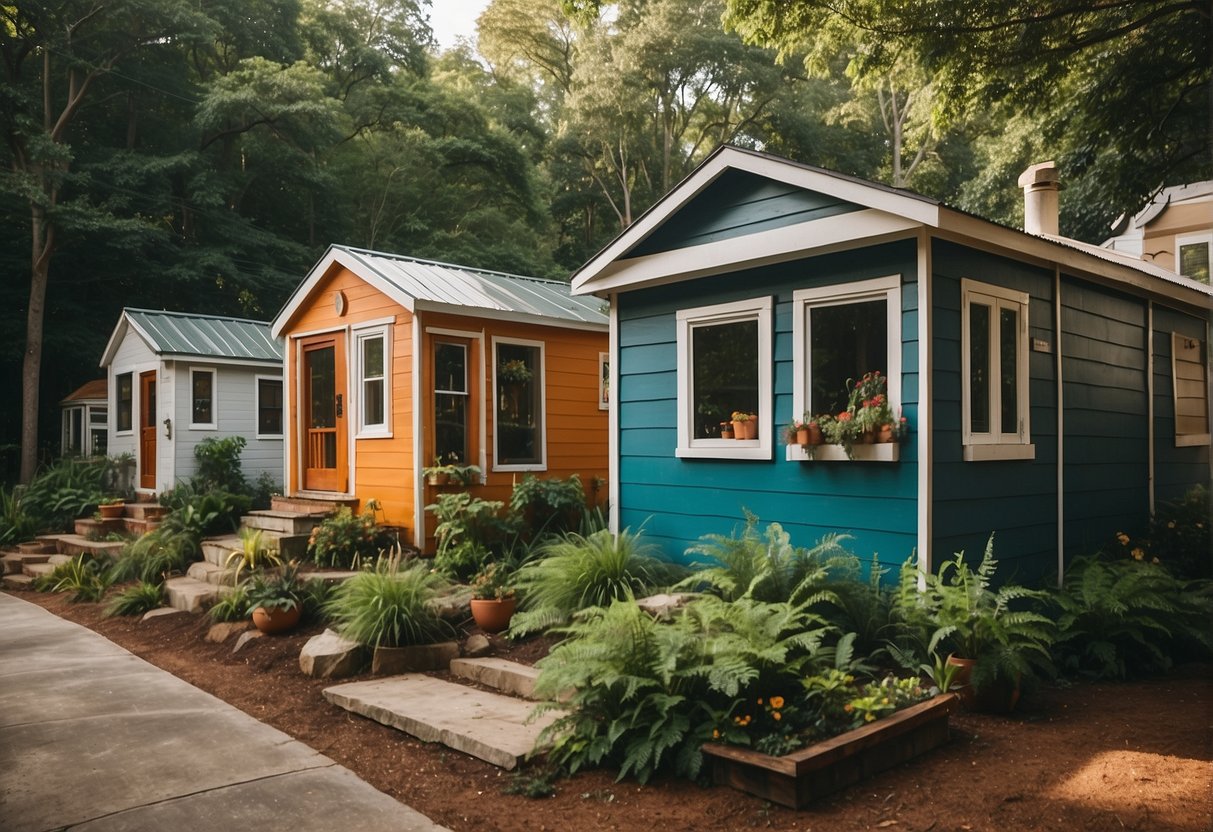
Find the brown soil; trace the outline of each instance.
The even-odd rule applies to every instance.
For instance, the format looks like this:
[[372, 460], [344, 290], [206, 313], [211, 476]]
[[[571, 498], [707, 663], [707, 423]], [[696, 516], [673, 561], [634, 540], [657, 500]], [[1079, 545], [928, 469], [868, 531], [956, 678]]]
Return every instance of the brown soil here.
[[[147, 621], [102, 618], [98, 604], [69, 604], [64, 597], [24, 592], [20, 596], [94, 630], [132, 652], [326, 754], [373, 785], [453, 830], [696, 830], [707, 829], [980, 831], [1045, 830], [1179, 830], [1197, 832], [1213, 831], [1213, 677], [1208, 666], [1185, 666], [1164, 679], [1119, 684], [1083, 684], [1039, 690], [1014, 718], [962, 713], [952, 718], [952, 742], [920, 759], [889, 771], [801, 811], [791, 811], [723, 787], [706, 788], [673, 778], [640, 786], [633, 781], [615, 782], [613, 772], [587, 772], [556, 783], [556, 796], [538, 800], [501, 793], [514, 775], [440, 746], [429, 745], [328, 704], [320, 693], [327, 683], [302, 676], [296, 656], [314, 630], [256, 640], [235, 655], [231, 645], [205, 642], [209, 619], [177, 614]], [[543, 650], [532, 646], [515, 651], [523, 660]]]

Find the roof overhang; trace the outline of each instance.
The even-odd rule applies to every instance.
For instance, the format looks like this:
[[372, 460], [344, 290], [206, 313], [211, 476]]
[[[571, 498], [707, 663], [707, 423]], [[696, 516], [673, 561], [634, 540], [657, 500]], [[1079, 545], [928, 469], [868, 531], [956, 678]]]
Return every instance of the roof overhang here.
[[117, 351], [125, 337], [128, 329], [133, 329], [145, 343], [149, 350], [155, 351], [153, 345], [154, 341], [136, 325], [124, 308], [104, 350], [99, 366], [107, 367], [112, 363]]
[[283, 337], [283, 332], [310, 297], [318, 285], [338, 268], [346, 268], [362, 280], [410, 311], [414, 311], [415, 298], [402, 292], [394, 285], [380, 276], [374, 269], [366, 268], [356, 255], [345, 249], [331, 245], [322, 258], [316, 263], [297, 287], [271, 323], [271, 334], [277, 338]]
[[600, 332], [608, 332], [610, 323], [596, 323], [588, 321], [576, 321], [526, 313], [442, 303], [428, 300], [414, 300], [413, 312], [431, 312], [455, 315], [467, 318], [479, 318], [514, 322], [560, 329], [569, 329]]

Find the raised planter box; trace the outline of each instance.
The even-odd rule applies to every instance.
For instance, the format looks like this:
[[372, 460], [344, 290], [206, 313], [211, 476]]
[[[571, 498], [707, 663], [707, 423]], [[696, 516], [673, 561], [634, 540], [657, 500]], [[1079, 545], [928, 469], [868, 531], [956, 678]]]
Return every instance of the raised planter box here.
[[818, 798], [851, 785], [867, 777], [918, 756], [946, 742], [948, 738], [948, 716], [957, 707], [958, 697], [953, 694], [944, 694], [903, 709], [883, 719], [780, 757], [775, 757], [742, 747], [711, 743], [703, 745], [703, 752], [710, 759], [715, 784], [727, 785], [790, 808], [799, 809]]

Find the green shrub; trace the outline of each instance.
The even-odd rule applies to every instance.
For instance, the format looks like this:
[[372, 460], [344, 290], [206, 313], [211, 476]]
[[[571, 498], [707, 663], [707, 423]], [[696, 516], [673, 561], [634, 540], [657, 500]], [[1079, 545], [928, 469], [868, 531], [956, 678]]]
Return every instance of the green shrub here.
[[234, 532], [239, 526], [241, 516], [249, 510], [252, 501], [248, 496], [215, 488], [207, 489], [191, 484], [181, 484], [161, 496], [161, 503], [170, 510], [159, 526], [172, 532], [185, 532], [197, 543], [204, 537]]
[[541, 479], [528, 474], [514, 487], [510, 502], [510, 512], [520, 522], [522, 537], [529, 541], [536, 541], [546, 537], [558, 536], [579, 529], [586, 508], [585, 493], [579, 477], [575, 474], [566, 479], [554, 478]]
[[109, 577], [106, 560], [86, 555], [79, 555], [68, 561], [60, 564], [48, 575], [38, 580], [36, 588], [57, 593], [64, 592], [72, 592], [72, 602], [96, 602], [100, 600], [112, 582]]
[[240, 584], [230, 590], [208, 609], [208, 614], [214, 622], [227, 622], [245, 619], [249, 616], [247, 589], [245, 584]]
[[389, 550], [396, 542], [395, 533], [377, 524], [374, 513], [375, 509], [373, 501], [364, 512], [356, 515], [347, 507], [343, 506], [322, 521], [311, 533], [308, 546], [308, 557], [319, 565], [341, 569], [353, 569], [361, 560], [376, 557], [382, 552]]
[[169, 525], [165, 524], [149, 532], [126, 546], [111, 569], [111, 576], [115, 581], [122, 582], [133, 580], [160, 584], [171, 575], [183, 573], [198, 551], [199, 542], [190, 532], [179, 530], [174, 531]]
[[21, 541], [41, 532], [56, 532], [68, 528], [74, 519], [89, 514], [116, 486], [116, 471], [123, 459], [115, 457], [90, 459], [64, 458], [40, 470], [27, 486], [18, 486], [4, 495], [0, 505], [0, 543]]
[[247, 485], [241, 466], [241, 454], [248, 441], [239, 435], [220, 438], [212, 437], [203, 440], [194, 447], [194, 455], [197, 462], [197, 472], [194, 477], [194, 485], [197, 490], [202, 491], [215, 489], [237, 494], [245, 493]]
[[1060, 634], [1055, 648], [1063, 669], [1098, 678], [1125, 678], [1131, 675], [1163, 671], [1171, 666], [1173, 653], [1194, 647], [1206, 657], [1212, 648], [1208, 625], [1213, 615], [1213, 584], [1206, 581], [1187, 581], [1174, 577], [1164, 566], [1130, 558], [1112, 561], [1086, 557], [1076, 559], [1067, 570], [1063, 589], [1052, 596], [1060, 611], [1057, 621]]
[[374, 567], [347, 580], [334, 590], [324, 610], [336, 629], [343, 637], [371, 647], [393, 647], [433, 643], [454, 634], [452, 628], [433, 611], [431, 604], [443, 582], [440, 576], [430, 570], [427, 564], [418, 561], [401, 569], [398, 557], [383, 557]]
[[163, 584], [141, 581], [117, 594], [105, 608], [104, 613], [105, 617], [140, 615], [161, 606], [164, 598]]
[[545, 629], [568, 621], [574, 613], [585, 608], [606, 606], [613, 601], [644, 593], [655, 585], [659, 577], [667, 574], [669, 566], [656, 557], [656, 546], [642, 542], [641, 536], [625, 529], [616, 536], [605, 530], [584, 537], [574, 532], [539, 547], [536, 559], [524, 564], [516, 574], [514, 584], [521, 597], [522, 610], [513, 616], [510, 633], [515, 636]]
[[464, 491], [439, 494], [436, 502], [426, 507], [436, 518], [435, 535], [438, 544], [433, 565], [453, 580], [466, 581], [476, 574], [485, 563], [501, 555], [515, 530], [509, 520], [501, 517], [503, 502], [483, 500]]
[[1164, 503], [1159, 506], [1150, 528], [1150, 556], [1157, 558], [1177, 575], [1189, 578], [1213, 578], [1213, 543], [1210, 532], [1212, 526], [1209, 491], [1201, 486], [1195, 486], [1180, 500]]

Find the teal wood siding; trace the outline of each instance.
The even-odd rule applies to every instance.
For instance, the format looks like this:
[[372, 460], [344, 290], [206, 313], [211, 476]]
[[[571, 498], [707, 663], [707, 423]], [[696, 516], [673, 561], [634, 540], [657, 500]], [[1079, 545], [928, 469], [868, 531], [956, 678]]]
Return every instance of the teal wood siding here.
[[1134, 535], [1144, 532], [1148, 521], [1148, 427], [1146, 381], [1146, 305], [1144, 301], [1062, 276], [1062, 321], [1064, 424], [1065, 539], [1067, 556], [1092, 552], [1109, 542], [1118, 530]]
[[680, 249], [859, 210], [860, 206], [737, 170], [728, 170], [654, 232], [624, 256], [633, 257]]
[[1175, 447], [1174, 395], [1174, 382], [1172, 372], [1172, 332], [1204, 341], [1207, 357], [1209, 348], [1206, 320], [1165, 307], [1155, 306], [1153, 320], [1154, 370], [1154, 418], [1155, 490], [1156, 504], [1181, 498], [1196, 484], [1210, 485], [1209, 445]]
[[[914, 242], [907, 241], [618, 295], [619, 510], [621, 527], [640, 528], [672, 559], [686, 561], [685, 551], [706, 533], [728, 534], [743, 527], [745, 508], [757, 515], [763, 523], [781, 522], [797, 546], [811, 546], [829, 532], [845, 532], [856, 536], [848, 545], [866, 562], [875, 552], [882, 563], [893, 569], [911, 555], [916, 542], [916, 442], [914, 429], [917, 420], [916, 259]], [[786, 462], [781, 430], [793, 414], [792, 293], [797, 289], [901, 274], [903, 406], [912, 434], [902, 446], [900, 463]], [[772, 461], [677, 459], [676, 405], [677, 401], [676, 310], [762, 296], [775, 296], [773, 355], [774, 423], [763, 427], [777, 432]]]
[[[955, 552], [964, 551], [967, 557], [979, 561], [989, 535], [995, 534], [995, 552], [1001, 577], [1028, 580], [1056, 573], [1057, 486], [1056, 395], [1053, 277], [1051, 271], [939, 240], [933, 241], [933, 378], [934, 462], [932, 479], [934, 495], [932, 568]], [[1029, 351], [1030, 431], [1035, 450], [1035, 460], [964, 461], [962, 438], [961, 278], [1026, 292], [1029, 296], [1029, 337], [1050, 343], [1051, 353]]]

